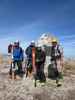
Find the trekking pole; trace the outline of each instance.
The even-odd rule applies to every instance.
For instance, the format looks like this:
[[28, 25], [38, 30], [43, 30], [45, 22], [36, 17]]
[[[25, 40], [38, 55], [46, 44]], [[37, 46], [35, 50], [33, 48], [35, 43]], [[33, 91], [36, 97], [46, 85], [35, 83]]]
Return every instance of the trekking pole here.
[[28, 76], [28, 68], [26, 68], [26, 79]]
[[15, 73], [16, 69], [14, 65], [12, 61], [12, 75], [13, 79], [16, 79], [16, 71]]
[[35, 48], [33, 46], [32, 51], [32, 63], [34, 74], [34, 80], [35, 80], [34, 84], [35, 88], [37, 86], [36, 81], [36, 72], [35, 59]]
[[12, 62], [11, 62], [9, 71], [9, 75], [12, 80]]
[[34, 74], [35, 83], [34, 84], [35, 88], [37, 86], [36, 81], [36, 74]]
[[37, 78], [36, 73], [36, 66], [34, 64], [33, 68], [34, 66], [34, 81], [35, 79], [34, 83], [34, 87], [38, 86], [37, 85], [36, 79], [37, 81], [36, 76]]
[[26, 57], [25, 61], [25, 65], [24, 69], [26, 77], [27, 79], [28, 73], [28, 59]]

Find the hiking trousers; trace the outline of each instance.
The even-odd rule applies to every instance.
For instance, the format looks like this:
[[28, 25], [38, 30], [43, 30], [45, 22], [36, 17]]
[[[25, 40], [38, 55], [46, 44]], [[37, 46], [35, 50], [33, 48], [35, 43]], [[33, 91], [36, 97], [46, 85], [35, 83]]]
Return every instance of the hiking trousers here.
[[62, 67], [61, 60], [60, 59], [56, 59], [56, 60], [51, 61], [53, 67], [56, 71], [55, 70], [56, 74], [56, 78], [57, 76], [60, 80], [62, 77]]
[[38, 80], [40, 80], [40, 82], [45, 82], [46, 80], [46, 78], [44, 72], [44, 63], [40, 62], [36, 63], [36, 75]]
[[[15, 72], [17, 70], [17, 74], [19, 74], [23, 72], [22, 69], [22, 61], [14, 61], [11, 63], [10, 72], [10, 76], [12, 74], [12, 70], [15, 69]], [[19, 69], [16, 69], [16, 64], [18, 68]]]

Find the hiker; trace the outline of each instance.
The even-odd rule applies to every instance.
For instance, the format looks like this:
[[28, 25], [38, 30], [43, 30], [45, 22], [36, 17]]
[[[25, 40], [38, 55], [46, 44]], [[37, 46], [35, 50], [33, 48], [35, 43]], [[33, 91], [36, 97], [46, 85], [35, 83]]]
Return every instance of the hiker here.
[[11, 42], [8, 46], [8, 53], [11, 54], [13, 45], [12, 44]]
[[[15, 77], [16, 75], [16, 74], [21, 75], [23, 75], [22, 64], [22, 63], [24, 59], [23, 51], [21, 47], [20, 48], [20, 44], [19, 41], [15, 41], [17, 42], [14, 42], [13, 53], [13, 66], [15, 70]], [[16, 63], [17, 65], [17, 70], [16, 67]]]
[[35, 48], [35, 41], [31, 41], [30, 45], [27, 47], [25, 52], [27, 56], [27, 67], [26, 78], [28, 75], [28, 71], [31, 75], [33, 69], [32, 66], [32, 48]]
[[45, 51], [41, 49], [43, 48], [39, 45], [38, 46], [36, 49], [35, 59], [36, 67], [36, 74], [37, 80], [38, 80], [42, 83], [46, 82], [46, 78], [44, 72], [44, 67], [46, 56]]
[[9, 59], [8, 57], [8, 62], [10, 66], [9, 73], [10, 76], [8, 77], [12, 78], [12, 62], [13, 58], [12, 54], [13, 50], [13, 44], [11, 42], [8, 46], [8, 55]]
[[58, 42], [56, 38], [53, 38], [52, 41], [51, 54], [51, 63], [54, 69], [55, 69], [56, 81], [57, 86], [61, 86], [60, 79], [62, 79], [62, 74], [63, 60], [63, 51], [61, 47], [58, 43]]

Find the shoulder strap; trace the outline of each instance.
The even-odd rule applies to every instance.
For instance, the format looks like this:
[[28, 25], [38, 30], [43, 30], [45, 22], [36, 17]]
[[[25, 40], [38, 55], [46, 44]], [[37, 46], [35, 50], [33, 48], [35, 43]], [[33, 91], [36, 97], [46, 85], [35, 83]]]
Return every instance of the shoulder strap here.
[[57, 45], [57, 50], [60, 55], [61, 55], [61, 52], [59, 46], [61, 45]]

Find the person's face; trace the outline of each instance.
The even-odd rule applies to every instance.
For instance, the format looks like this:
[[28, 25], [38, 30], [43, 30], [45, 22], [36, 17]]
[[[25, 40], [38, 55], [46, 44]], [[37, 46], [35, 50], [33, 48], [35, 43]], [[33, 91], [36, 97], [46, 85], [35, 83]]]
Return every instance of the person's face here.
[[15, 47], [19, 47], [19, 44], [17, 43], [14, 44]]
[[41, 51], [41, 47], [38, 47], [38, 50]]
[[19, 43], [17, 43], [18, 48], [19, 47]]
[[57, 42], [53, 42], [52, 45], [55, 46], [57, 45]]
[[34, 47], [35, 47], [35, 43], [31, 43], [31, 46]]

